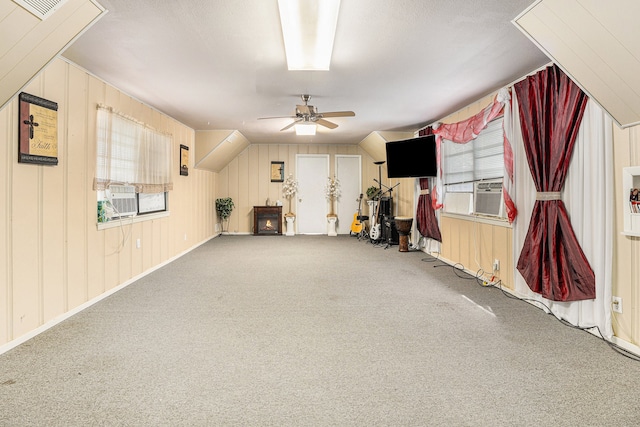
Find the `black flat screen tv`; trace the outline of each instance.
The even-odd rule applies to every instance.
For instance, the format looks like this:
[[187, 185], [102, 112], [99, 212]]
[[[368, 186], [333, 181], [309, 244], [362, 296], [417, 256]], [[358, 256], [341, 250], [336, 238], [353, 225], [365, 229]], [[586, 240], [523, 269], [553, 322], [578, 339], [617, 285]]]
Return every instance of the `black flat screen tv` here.
[[437, 175], [436, 144], [434, 135], [431, 135], [400, 141], [386, 142], [386, 154], [387, 158], [386, 162], [388, 178], [434, 177]]

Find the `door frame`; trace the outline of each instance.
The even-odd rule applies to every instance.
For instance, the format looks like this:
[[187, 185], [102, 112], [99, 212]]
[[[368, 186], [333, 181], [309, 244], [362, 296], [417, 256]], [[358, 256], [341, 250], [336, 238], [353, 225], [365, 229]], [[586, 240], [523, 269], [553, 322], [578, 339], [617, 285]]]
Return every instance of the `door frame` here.
[[[301, 158], [321, 158], [326, 159], [326, 176], [321, 178], [323, 183], [328, 179], [330, 172], [330, 154], [296, 154], [296, 178], [299, 183], [299, 173], [301, 169], [299, 164]], [[296, 214], [299, 218], [300, 206], [299, 197], [296, 197]], [[322, 205], [326, 208], [322, 217], [326, 220], [326, 216], [328, 213], [328, 202], [326, 202]], [[299, 226], [299, 221], [295, 221], [296, 233], [300, 233]], [[327, 228], [325, 223], [324, 233], [305, 233], [308, 234], [327, 234]]]
[[357, 203], [358, 197], [362, 192], [362, 156], [358, 154], [336, 154], [334, 160], [334, 171], [342, 186], [343, 180], [339, 175], [338, 161], [342, 158], [358, 158], [358, 165], [357, 176], [358, 180], [357, 187], [358, 191], [353, 198], [349, 197], [347, 200], [346, 196], [341, 197], [336, 206], [336, 212], [339, 216], [338, 225], [338, 234], [349, 234], [351, 230], [351, 226], [354, 214], [357, 210]]

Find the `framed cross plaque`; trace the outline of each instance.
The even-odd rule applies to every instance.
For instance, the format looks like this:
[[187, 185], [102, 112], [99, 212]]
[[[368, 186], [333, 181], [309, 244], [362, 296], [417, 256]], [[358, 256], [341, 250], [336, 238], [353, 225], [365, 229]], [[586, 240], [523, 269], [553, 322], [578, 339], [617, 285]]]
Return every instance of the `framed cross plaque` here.
[[18, 159], [19, 163], [26, 163], [46, 165], [58, 165], [58, 159], [57, 111], [58, 107], [57, 103], [22, 92], [19, 96], [19, 136]]
[[283, 182], [284, 180], [284, 162], [282, 161], [272, 161], [271, 164], [271, 168], [270, 172], [271, 178], [271, 182]]

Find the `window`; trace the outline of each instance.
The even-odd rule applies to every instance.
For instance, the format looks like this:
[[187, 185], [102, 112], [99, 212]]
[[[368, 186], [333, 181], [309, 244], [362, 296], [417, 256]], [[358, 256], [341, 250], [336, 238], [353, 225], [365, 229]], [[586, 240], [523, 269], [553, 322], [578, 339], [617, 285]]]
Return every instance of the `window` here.
[[442, 148], [443, 158], [442, 164], [444, 189], [444, 208], [446, 212], [469, 214], [474, 214], [474, 183], [480, 181], [491, 180], [492, 182], [501, 181], [504, 173], [504, 162], [503, 145], [504, 137], [501, 117], [489, 123], [477, 138], [465, 144], [458, 144], [447, 140], [443, 140]]
[[[97, 145], [96, 176], [94, 180], [94, 189], [97, 190], [98, 201], [105, 205], [107, 212], [105, 220], [120, 216], [116, 207], [121, 205], [112, 203], [115, 197], [136, 201], [133, 208], [128, 204], [127, 215], [136, 215], [166, 210], [167, 192], [172, 189], [171, 170], [172, 136], [167, 134], [157, 131], [134, 119], [113, 111], [111, 108], [99, 105], [97, 115]], [[130, 191], [138, 194], [129, 196]], [[98, 216], [99, 223], [102, 217]]]

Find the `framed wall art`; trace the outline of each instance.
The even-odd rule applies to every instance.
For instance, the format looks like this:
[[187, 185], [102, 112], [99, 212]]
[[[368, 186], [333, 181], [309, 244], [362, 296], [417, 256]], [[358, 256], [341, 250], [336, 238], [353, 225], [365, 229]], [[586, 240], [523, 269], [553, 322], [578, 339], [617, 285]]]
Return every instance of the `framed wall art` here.
[[180, 147], [180, 175], [184, 176], [188, 176], [189, 151], [189, 147], [181, 144]]
[[283, 182], [284, 180], [284, 162], [282, 161], [272, 161], [271, 164], [271, 170], [270, 168], [271, 176], [271, 182]]
[[58, 103], [22, 92], [19, 96], [19, 113], [18, 162], [45, 165], [58, 165], [58, 141], [57, 118]]

